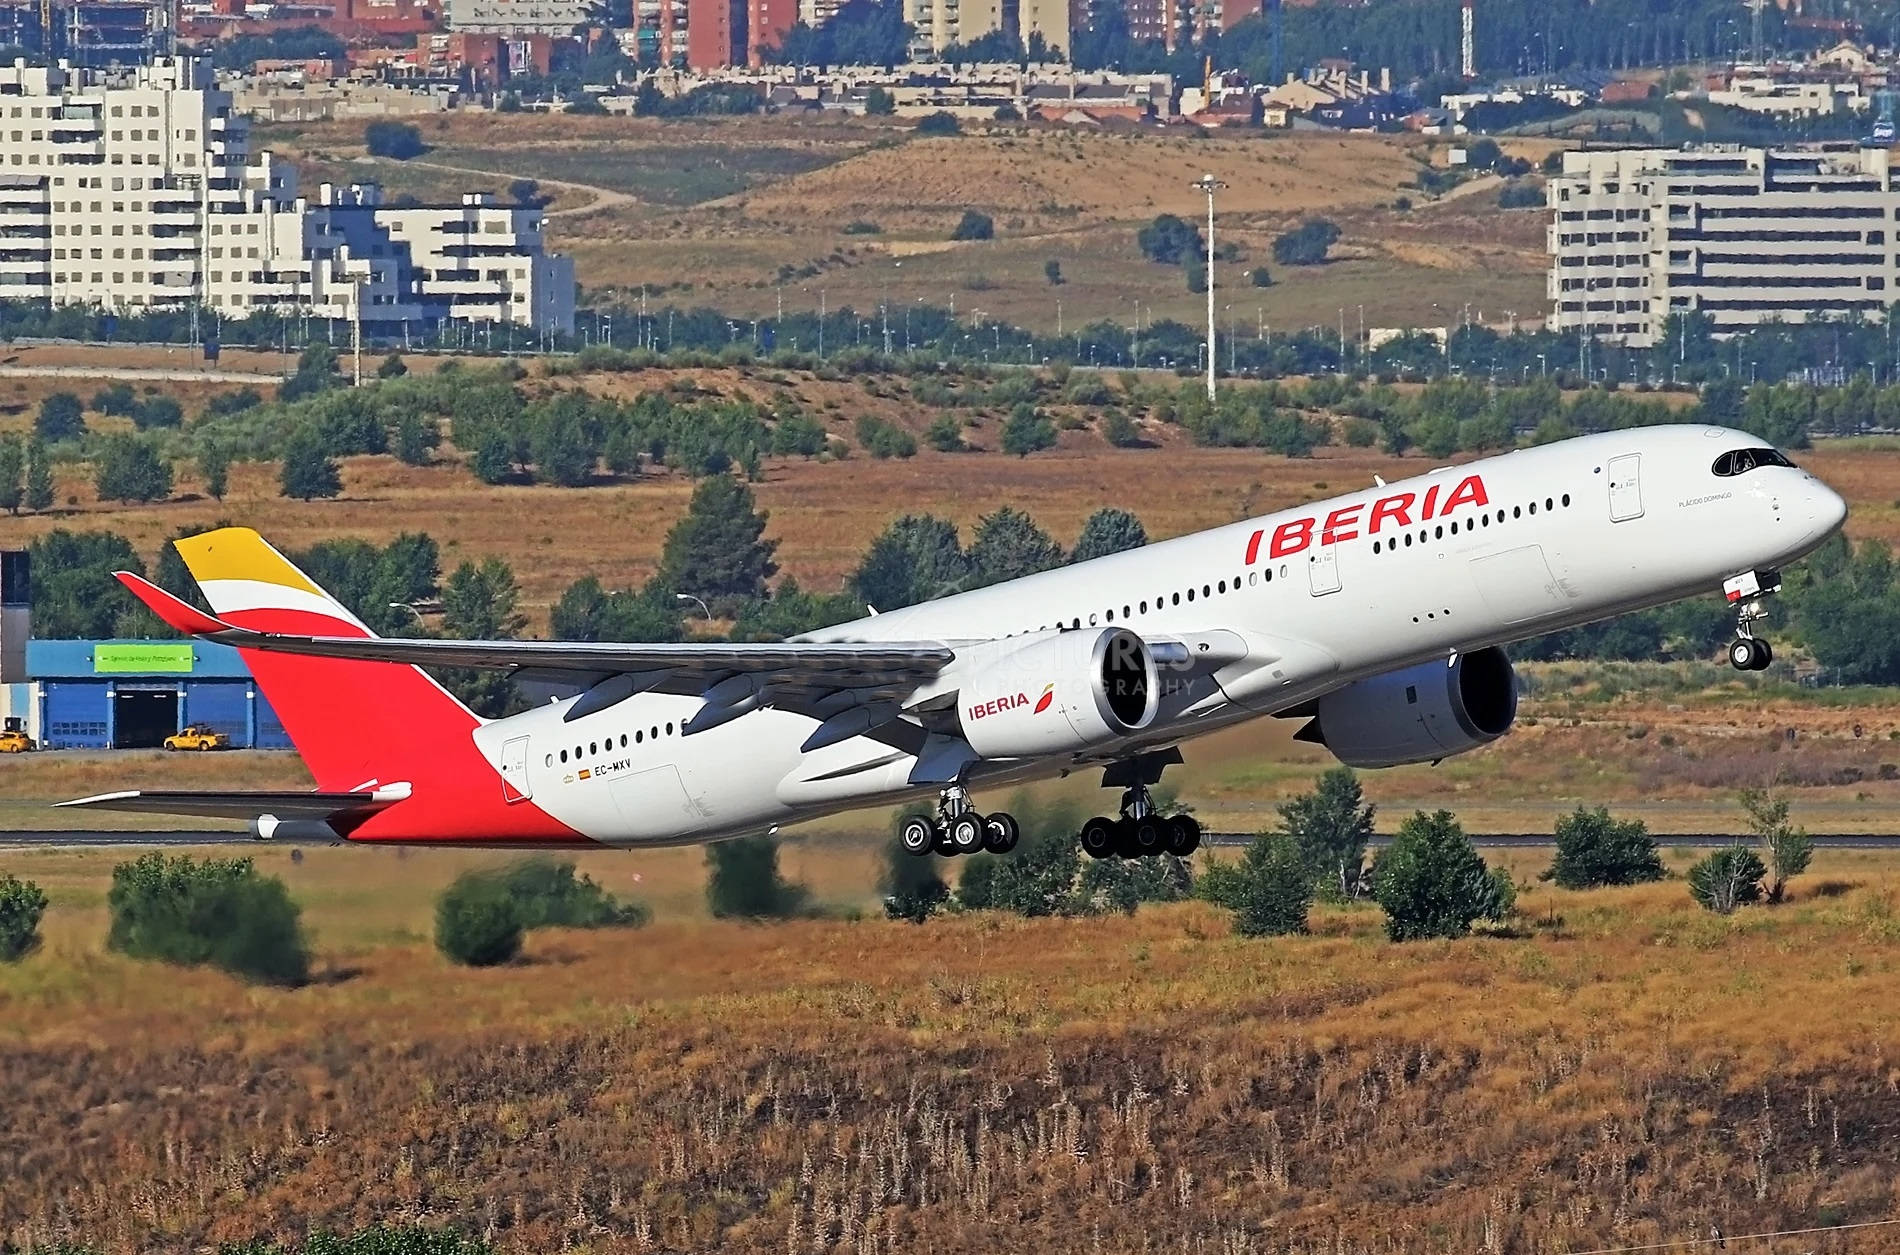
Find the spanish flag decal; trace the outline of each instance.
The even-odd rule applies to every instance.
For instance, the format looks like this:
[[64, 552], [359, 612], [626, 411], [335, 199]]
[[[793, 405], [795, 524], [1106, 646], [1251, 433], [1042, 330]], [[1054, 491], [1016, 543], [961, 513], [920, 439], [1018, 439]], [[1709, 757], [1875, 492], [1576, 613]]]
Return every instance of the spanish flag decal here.
[[578, 778], [581, 780], [588, 780], [591, 776], [591, 771], [587, 769], [583, 769], [578, 772]]
[[1032, 714], [1041, 714], [1052, 705], [1054, 684], [1047, 684], [1033, 710]]

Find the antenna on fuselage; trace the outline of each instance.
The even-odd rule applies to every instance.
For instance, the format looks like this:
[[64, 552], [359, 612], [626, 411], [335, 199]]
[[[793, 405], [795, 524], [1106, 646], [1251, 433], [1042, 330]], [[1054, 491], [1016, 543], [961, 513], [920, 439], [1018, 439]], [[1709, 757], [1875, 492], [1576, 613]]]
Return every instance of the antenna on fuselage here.
[[1386, 482], [1383, 477], [1375, 473], [1373, 477], [1375, 482], [1375, 486], [1382, 488], [1386, 486]]

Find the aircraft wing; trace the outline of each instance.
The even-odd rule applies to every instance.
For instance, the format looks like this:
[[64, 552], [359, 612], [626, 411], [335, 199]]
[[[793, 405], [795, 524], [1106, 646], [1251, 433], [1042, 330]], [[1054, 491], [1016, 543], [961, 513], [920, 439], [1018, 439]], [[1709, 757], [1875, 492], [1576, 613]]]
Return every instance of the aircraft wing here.
[[607, 677], [594, 687], [603, 691], [596, 709], [637, 692], [656, 690], [699, 694], [724, 684], [740, 691], [768, 678], [777, 693], [829, 694], [845, 690], [906, 689], [927, 682], [955, 658], [954, 650], [940, 642], [654, 643], [636, 644], [514, 640], [472, 640], [330, 637], [263, 632], [243, 628], [200, 611], [139, 576], [119, 571], [116, 577], [169, 626], [186, 633], [244, 649], [331, 658], [431, 666], [573, 672]]
[[282, 819], [327, 819], [344, 812], [372, 812], [389, 806], [409, 795], [405, 790], [366, 790], [341, 792], [260, 791], [256, 792], [222, 792], [135, 790], [108, 793], [57, 803], [61, 807], [96, 809], [139, 813], [253, 820], [266, 814]]

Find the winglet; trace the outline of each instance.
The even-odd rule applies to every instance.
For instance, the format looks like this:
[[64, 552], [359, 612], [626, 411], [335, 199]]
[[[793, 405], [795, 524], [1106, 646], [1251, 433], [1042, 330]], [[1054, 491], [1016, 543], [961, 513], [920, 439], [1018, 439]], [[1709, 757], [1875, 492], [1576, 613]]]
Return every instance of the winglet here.
[[114, 576], [163, 622], [174, 629], [192, 636], [203, 636], [236, 630], [233, 625], [205, 614], [141, 576], [127, 571], [116, 571]]

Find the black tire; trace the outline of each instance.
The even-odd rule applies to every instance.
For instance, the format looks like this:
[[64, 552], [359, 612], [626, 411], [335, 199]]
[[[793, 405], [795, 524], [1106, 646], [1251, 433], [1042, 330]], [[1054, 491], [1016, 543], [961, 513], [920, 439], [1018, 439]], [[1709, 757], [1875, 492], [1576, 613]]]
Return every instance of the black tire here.
[[1117, 844], [1116, 825], [1109, 819], [1097, 816], [1086, 822], [1081, 831], [1080, 840], [1083, 851], [1093, 858], [1102, 859], [1114, 856]]
[[1756, 671], [1766, 670], [1771, 664], [1773, 660], [1773, 651], [1768, 641], [1759, 639], [1755, 641], [1756, 649], [1752, 669]]
[[972, 811], [958, 816], [950, 822], [947, 828], [948, 843], [953, 853], [960, 855], [976, 853], [984, 848], [986, 827], [982, 816]]
[[1167, 820], [1167, 852], [1179, 857], [1185, 857], [1195, 852], [1200, 845], [1201, 829], [1197, 821], [1187, 815], [1176, 815]]
[[1145, 858], [1164, 853], [1167, 847], [1167, 829], [1164, 821], [1153, 815], [1139, 819], [1124, 821], [1128, 831], [1127, 846], [1130, 857]]
[[937, 837], [935, 827], [928, 819], [921, 817], [914, 817], [905, 821], [900, 829], [899, 836], [900, 845], [906, 853], [917, 856], [929, 855], [936, 845]]
[[1753, 670], [1756, 653], [1756, 642], [1751, 638], [1744, 638], [1734, 640], [1729, 647], [1729, 661], [1734, 668], [1741, 671]]
[[997, 812], [986, 817], [984, 825], [985, 831], [984, 850], [994, 854], [1007, 854], [1015, 848], [1019, 840], [1020, 828], [1014, 817], [1006, 812]]

